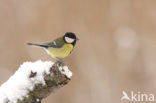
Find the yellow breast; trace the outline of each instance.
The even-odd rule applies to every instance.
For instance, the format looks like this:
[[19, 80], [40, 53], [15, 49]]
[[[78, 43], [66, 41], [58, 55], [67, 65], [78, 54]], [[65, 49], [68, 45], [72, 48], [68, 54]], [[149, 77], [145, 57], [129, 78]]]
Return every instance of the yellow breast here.
[[53, 58], [57, 58], [61, 59], [67, 57], [73, 50], [73, 45], [71, 44], [65, 44], [64, 46], [60, 48], [56, 48], [50, 47], [48, 48], [48, 52]]

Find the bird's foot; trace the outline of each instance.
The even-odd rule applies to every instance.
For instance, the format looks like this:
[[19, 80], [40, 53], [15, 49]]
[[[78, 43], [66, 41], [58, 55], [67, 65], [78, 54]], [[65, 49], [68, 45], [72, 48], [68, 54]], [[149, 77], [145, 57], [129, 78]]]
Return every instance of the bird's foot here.
[[58, 67], [60, 66], [64, 67], [62, 66], [65, 66], [65, 64], [63, 60], [62, 59], [58, 59], [58, 61], [56, 63]]

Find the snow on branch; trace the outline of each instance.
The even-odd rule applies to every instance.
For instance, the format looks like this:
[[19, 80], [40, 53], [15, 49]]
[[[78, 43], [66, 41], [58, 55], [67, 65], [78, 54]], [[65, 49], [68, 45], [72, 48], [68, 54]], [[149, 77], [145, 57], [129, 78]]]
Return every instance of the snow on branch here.
[[14, 75], [10, 77], [8, 81], [1, 85], [0, 90], [0, 103], [41, 103], [41, 100], [46, 97], [52, 92], [57, 89], [65, 85], [69, 82], [71, 75], [72, 77], [72, 73], [70, 70], [69, 71], [67, 66], [65, 66], [59, 62], [53, 63], [48, 61], [44, 62], [43, 62], [39, 60], [33, 63], [31, 62], [27, 62], [23, 63], [20, 67], [15, 73]]

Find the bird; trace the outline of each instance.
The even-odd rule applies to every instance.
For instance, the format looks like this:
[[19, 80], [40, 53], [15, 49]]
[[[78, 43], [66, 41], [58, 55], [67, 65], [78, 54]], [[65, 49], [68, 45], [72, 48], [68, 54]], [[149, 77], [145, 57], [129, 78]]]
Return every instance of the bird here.
[[26, 43], [29, 45], [43, 48], [52, 58], [56, 59], [62, 63], [63, 65], [64, 63], [62, 59], [70, 55], [73, 51], [77, 41], [78, 40], [80, 39], [76, 37], [75, 33], [71, 32], [66, 32], [64, 35], [50, 42], [42, 44], [30, 43]]

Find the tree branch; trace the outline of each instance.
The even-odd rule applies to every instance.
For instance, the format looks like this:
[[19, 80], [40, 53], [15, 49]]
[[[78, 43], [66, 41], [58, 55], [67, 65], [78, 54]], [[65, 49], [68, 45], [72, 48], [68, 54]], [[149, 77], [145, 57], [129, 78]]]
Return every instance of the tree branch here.
[[70, 81], [70, 76], [71, 78], [72, 74], [68, 69], [66, 66], [65, 66], [60, 62], [53, 63], [51, 62], [46, 62], [39, 61], [32, 63], [30, 62], [24, 63], [8, 81], [3, 84], [0, 88], [0, 103], [41, 103], [41, 100], [46, 97], [51, 94], [50, 93], [59, 88], [65, 85]]

